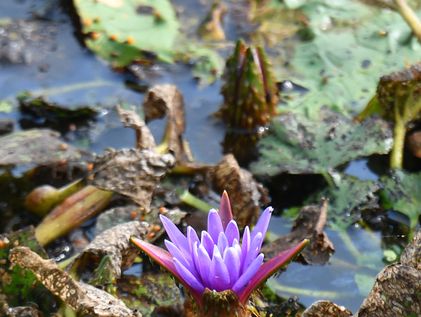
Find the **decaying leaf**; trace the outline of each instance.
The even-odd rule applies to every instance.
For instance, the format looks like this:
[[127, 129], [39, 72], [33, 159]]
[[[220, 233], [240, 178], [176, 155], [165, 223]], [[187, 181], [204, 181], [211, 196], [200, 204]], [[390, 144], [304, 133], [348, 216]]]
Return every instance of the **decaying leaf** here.
[[356, 123], [340, 114], [324, 108], [320, 111], [318, 120], [311, 120], [305, 116], [286, 112], [274, 121], [267, 135], [259, 142], [260, 156], [257, 162], [252, 164], [251, 168], [254, 174], [273, 176], [285, 172], [293, 174], [322, 174], [331, 172], [335, 167], [357, 158], [377, 154], [387, 154], [392, 146], [392, 137], [389, 125], [383, 119], [371, 118], [361, 123]]
[[118, 151], [111, 150], [106, 152], [96, 160], [95, 169], [91, 180], [92, 184], [102, 189], [116, 192], [129, 197], [140, 206], [148, 210], [154, 190], [159, 181], [175, 163], [173, 155], [169, 154], [159, 154], [151, 150], [127, 149], [123, 149]]
[[357, 314], [358, 317], [385, 317], [408, 316], [421, 316], [421, 252], [420, 248], [421, 232], [419, 229], [413, 240], [405, 249], [401, 258], [400, 263], [389, 265], [378, 274], [374, 285], [369, 295], [364, 301]]
[[64, 142], [59, 139], [59, 133], [45, 129], [31, 129], [33, 130], [19, 131], [0, 137], [0, 165], [40, 164], [51, 164], [60, 162], [80, 160], [81, 158], [81, 154], [79, 150], [72, 146]]
[[136, 276], [123, 276], [118, 282], [118, 291], [119, 297], [125, 302], [127, 306], [140, 312], [141, 312], [144, 317], [153, 316], [160, 313], [164, 313], [165, 316], [182, 316], [180, 310], [182, 310], [184, 299], [171, 274], [159, 272], [161, 273], [144, 273], [140, 278]]
[[130, 236], [142, 237], [146, 237], [148, 230], [148, 224], [143, 222], [136, 221], [132, 221], [117, 225], [107, 230], [96, 236], [93, 240], [74, 261], [71, 266], [73, 271], [74, 270], [79, 273], [79, 274], [86, 271], [87, 267], [97, 267], [102, 259], [107, 255], [109, 262], [107, 273], [113, 281], [114, 280], [120, 277], [122, 270], [131, 266], [138, 253], [137, 249], [130, 241]]
[[385, 176], [381, 178], [383, 184], [383, 188], [381, 192], [381, 200], [383, 207], [388, 209], [391, 208], [407, 216], [410, 222], [410, 228], [413, 230], [417, 226], [421, 212], [421, 173], [408, 173], [401, 170], [396, 170], [389, 176]]
[[304, 238], [310, 239], [310, 244], [300, 253], [308, 264], [323, 264], [327, 262], [334, 251], [333, 243], [330, 241], [327, 235], [323, 230], [327, 220], [328, 201], [324, 200], [320, 205], [312, 205], [304, 207], [300, 212], [289, 234], [279, 238], [262, 248], [262, 252], [269, 258], [273, 257], [280, 252], [287, 249], [303, 240]]
[[152, 150], [156, 146], [154, 137], [145, 123], [134, 110], [126, 110], [117, 105], [117, 110], [123, 124], [127, 127], [133, 128], [136, 133], [136, 148], [141, 149], [148, 149]]
[[17, 247], [11, 250], [9, 258], [12, 263], [20, 266], [33, 272], [39, 281], [55, 295], [80, 314], [95, 317], [141, 317], [141, 314], [133, 311], [126, 307], [124, 303], [105, 292], [85, 283], [75, 281], [69, 274], [59, 269], [57, 265], [52, 261], [43, 259], [26, 247]]
[[345, 230], [351, 225], [359, 220], [363, 211], [379, 208], [377, 193], [380, 188], [379, 183], [371, 180], [361, 180], [355, 177], [344, 175], [340, 175], [340, 177], [335, 177], [335, 186], [330, 186], [311, 196], [306, 202], [311, 204], [318, 202], [325, 198], [329, 200], [328, 222], [330, 227], [336, 230]]
[[332, 302], [325, 300], [321, 300], [314, 303], [304, 311], [302, 317], [348, 317], [352, 316], [352, 312], [347, 309]]
[[183, 139], [183, 134], [185, 130], [185, 114], [183, 97], [175, 85], [157, 85], [148, 90], [143, 104], [146, 122], [167, 116], [167, 124], [166, 124], [164, 137], [162, 143], [164, 150], [168, 150], [174, 153], [177, 163], [192, 161], [190, 150], [187, 144]]
[[240, 167], [233, 155], [229, 154], [224, 156], [222, 160], [216, 165], [212, 172], [212, 181], [216, 189], [221, 193], [225, 190], [229, 193], [233, 215], [240, 227], [248, 225], [254, 224], [261, 210], [260, 203], [266, 204], [268, 201], [267, 193], [264, 187], [254, 179], [250, 172]]

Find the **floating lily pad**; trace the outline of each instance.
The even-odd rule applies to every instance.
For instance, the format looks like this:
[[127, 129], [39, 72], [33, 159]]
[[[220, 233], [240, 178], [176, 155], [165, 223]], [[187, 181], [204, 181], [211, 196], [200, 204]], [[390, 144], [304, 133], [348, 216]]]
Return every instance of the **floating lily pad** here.
[[89, 35], [86, 39], [86, 45], [97, 54], [117, 67], [125, 66], [145, 56], [145, 52], [153, 53], [160, 59], [166, 61], [172, 61], [174, 43], [179, 31], [179, 24], [174, 10], [170, 1], [166, 0], [133, 0], [129, 1], [117, 0], [73, 0], [74, 4], [81, 21], [83, 33]]
[[327, 212], [330, 226], [338, 230], [344, 230], [353, 223], [357, 221], [360, 217], [362, 210], [378, 207], [378, 199], [375, 194], [380, 188], [379, 184], [373, 181], [365, 181], [349, 176], [341, 176], [341, 178], [337, 180], [334, 187], [329, 187], [314, 195], [314, 197], [309, 199], [309, 202], [313, 203], [319, 201], [323, 198], [327, 198], [329, 200], [328, 213]]
[[285, 172], [293, 174], [324, 174], [332, 172], [334, 168], [354, 159], [375, 154], [386, 154], [390, 150], [392, 141], [390, 128], [386, 122], [380, 119], [372, 118], [361, 123], [355, 123], [343, 116], [327, 109], [322, 109], [317, 121], [309, 119], [303, 115], [288, 113], [284, 114], [274, 121], [267, 136], [262, 139], [259, 144], [260, 156], [257, 162], [251, 165], [251, 169], [255, 174], [273, 176]]
[[382, 177], [381, 180], [384, 186], [383, 190], [381, 192], [381, 201], [384, 208], [393, 209], [409, 217], [411, 229], [414, 229], [418, 223], [421, 212], [421, 173], [410, 174], [400, 170], [396, 170], [390, 177]]
[[74, 5], [79, 16], [86, 45], [94, 52], [106, 61], [110, 62], [113, 67], [124, 67], [136, 62], [149, 62], [155, 59], [165, 62], [182, 61], [196, 65], [193, 74], [205, 82], [212, 82], [221, 72], [223, 64], [218, 53], [189, 38], [184, 38], [180, 31], [180, 25], [171, 1], [167, 0], [132, 0], [128, 1], [118, 0], [73, 0]]
[[379, 76], [399, 69], [409, 63], [418, 61], [421, 48], [415, 37], [411, 38], [411, 29], [397, 12], [368, 5], [360, 1], [335, 0], [335, 1], [326, 0], [324, 1], [306, 1], [296, 5], [308, 18], [308, 25], [304, 31], [312, 35], [294, 46], [292, 57], [288, 62], [290, 74], [289, 79], [311, 90], [306, 95], [299, 96], [288, 102], [291, 109], [300, 106], [302, 110], [315, 112], [323, 105], [353, 113], [360, 111], [367, 103], [375, 93]]

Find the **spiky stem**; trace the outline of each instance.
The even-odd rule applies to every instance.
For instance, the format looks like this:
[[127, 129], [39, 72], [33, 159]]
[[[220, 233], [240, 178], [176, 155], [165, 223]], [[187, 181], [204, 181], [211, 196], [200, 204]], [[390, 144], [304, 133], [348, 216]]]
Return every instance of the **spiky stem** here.
[[412, 9], [407, 3], [406, 0], [395, 0], [395, 3], [399, 12], [404, 19], [410, 27], [420, 42], [421, 42], [421, 22], [415, 13]]

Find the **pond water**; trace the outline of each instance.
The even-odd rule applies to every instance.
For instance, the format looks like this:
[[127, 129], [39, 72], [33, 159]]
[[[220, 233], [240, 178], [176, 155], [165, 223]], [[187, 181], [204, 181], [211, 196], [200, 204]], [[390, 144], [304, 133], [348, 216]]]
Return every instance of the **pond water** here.
[[[78, 135], [71, 132], [64, 136], [68, 141], [82, 147], [100, 154], [106, 147], [121, 148], [133, 146], [135, 139], [134, 133], [129, 129], [123, 128], [113, 107], [118, 103], [133, 104], [139, 109], [144, 95], [129, 88], [126, 82], [133, 82], [141, 86], [163, 83], [175, 84], [182, 93], [185, 99], [187, 126], [186, 136], [195, 157], [199, 162], [216, 163], [222, 156], [221, 142], [224, 136], [224, 126], [211, 115], [219, 108], [221, 101], [219, 81], [209, 86], [200, 87], [192, 77], [189, 66], [179, 65], [157, 65], [141, 71], [141, 79], [129, 74], [116, 73], [82, 46], [75, 33], [75, 29], [66, 9], [62, 7], [58, 1], [14, 0], [1, 0], [0, 5], [0, 20], [29, 18], [34, 14], [41, 15], [55, 24], [56, 32], [51, 40], [54, 45], [45, 52], [40, 60], [28, 65], [21, 65], [0, 64], [0, 100], [5, 99], [14, 100], [15, 96], [25, 90], [37, 95], [45, 96], [48, 100], [70, 107], [77, 107], [81, 105], [95, 106], [100, 112], [97, 122]], [[393, 229], [400, 226], [400, 222], [394, 219], [392, 214], [390, 221], [390, 231], [375, 231], [357, 226], [350, 228], [347, 233], [341, 235], [334, 231], [326, 230], [337, 250], [328, 264], [323, 266], [313, 265], [308, 267], [294, 262], [289, 266], [287, 271], [267, 282], [282, 297], [298, 296], [300, 302], [306, 306], [319, 299], [330, 299], [349, 308], [355, 312], [372, 286], [375, 276], [384, 265], [383, 258], [383, 250], [400, 239]], [[367, 165], [367, 160], [358, 160], [348, 165], [345, 171], [362, 179], [376, 179], [377, 175]], [[290, 230], [291, 221], [278, 215], [272, 222], [270, 229], [275, 234], [284, 234]], [[10, 118], [19, 122], [21, 115], [19, 111], [13, 110], [8, 113], [0, 113], [0, 118]], [[151, 124], [152, 131], [158, 139], [162, 136], [162, 122], [158, 121]], [[8, 199], [0, 192], [0, 213], [7, 208]], [[276, 186], [272, 183], [271, 194], [275, 199], [279, 193]], [[14, 129], [21, 129], [18, 123]], [[0, 228], [9, 227], [4, 223]]]

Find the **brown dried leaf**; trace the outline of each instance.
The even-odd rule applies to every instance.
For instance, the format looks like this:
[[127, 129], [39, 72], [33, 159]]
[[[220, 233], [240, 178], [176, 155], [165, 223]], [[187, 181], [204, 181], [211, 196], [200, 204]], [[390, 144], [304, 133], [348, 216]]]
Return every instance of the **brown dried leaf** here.
[[116, 192], [129, 197], [135, 202], [148, 211], [152, 196], [157, 184], [160, 180], [175, 163], [173, 155], [169, 154], [158, 154], [152, 150], [123, 149], [116, 151], [114, 150], [106, 152], [96, 160], [96, 167], [90, 182], [95, 186], [105, 190]]
[[336, 304], [326, 300], [321, 300], [314, 303], [304, 311], [302, 317], [347, 317], [352, 316], [352, 312], [342, 306]]
[[305, 238], [310, 239], [310, 244], [303, 250], [301, 254], [306, 262], [310, 264], [323, 264], [327, 262], [334, 251], [334, 247], [333, 244], [323, 230], [327, 219], [327, 210], [328, 206], [327, 201], [323, 201], [320, 205], [310, 205], [303, 208], [295, 221], [291, 231], [288, 235], [280, 237], [271, 243], [263, 247], [262, 251], [269, 259], [271, 258], [280, 252], [296, 245]]
[[26, 247], [17, 247], [12, 249], [9, 257], [11, 262], [33, 272], [39, 281], [55, 295], [57, 296], [73, 309], [82, 315], [101, 317], [139, 317], [142, 315], [133, 311], [126, 307], [124, 303], [109, 294], [90, 285], [80, 282], [75, 281], [69, 274], [63, 271], [52, 261], [43, 259]]
[[188, 162], [193, 161], [189, 148], [182, 136], [185, 130], [185, 114], [183, 97], [175, 85], [157, 85], [148, 90], [143, 104], [146, 122], [167, 116], [167, 121], [164, 138], [163, 142], [170, 151], [174, 154], [177, 163]]
[[120, 106], [117, 106], [117, 111], [123, 124], [127, 127], [133, 128], [136, 133], [136, 148], [141, 149], [148, 149], [153, 150], [156, 146], [155, 141], [153, 136], [149, 129], [144, 122], [135, 111], [122, 109]]
[[71, 266], [72, 270], [76, 270], [79, 274], [87, 268], [97, 267], [99, 263], [104, 256], [108, 256], [110, 265], [107, 269], [107, 273], [115, 279], [120, 277], [123, 270], [131, 266], [138, 253], [138, 249], [130, 242], [130, 237], [133, 236], [144, 238], [148, 232], [148, 224], [143, 222], [136, 221], [132, 221], [117, 225], [103, 232], [95, 237], [95, 238], [74, 261]]
[[66, 143], [59, 139], [59, 133], [46, 129], [32, 129], [34, 130], [19, 131], [0, 137], [0, 165], [9, 165], [32, 164], [51, 164], [71, 160], [81, 160], [81, 154], [78, 149]]
[[212, 175], [213, 181], [212, 181], [216, 189], [222, 193], [225, 190], [229, 193], [232, 206], [233, 215], [239, 225], [243, 227], [254, 223], [259, 215], [260, 211], [260, 202], [267, 203], [268, 200], [266, 191], [262, 185], [255, 180], [250, 172], [240, 167], [232, 154], [227, 154], [218, 164], [214, 169]]
[[401, 263], [391, 265], [382, 270], [378, 275], [375, 283], [370, 293], [364, 301], [359, 310], [356, 316], [363, 317], [385, 317], [408, 316], [421, 316], [421, 286], [420, 249], [421, 231], [419, 230], [411, 243], [406, 247], [401, 259]]

